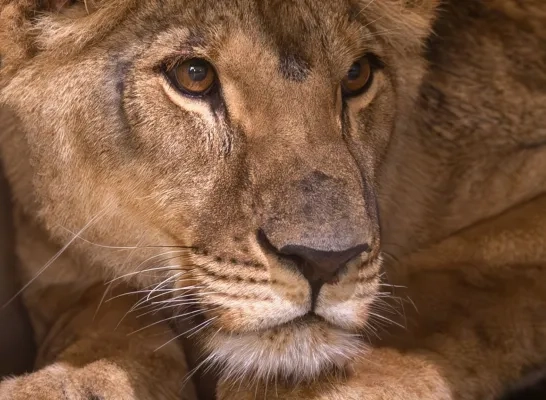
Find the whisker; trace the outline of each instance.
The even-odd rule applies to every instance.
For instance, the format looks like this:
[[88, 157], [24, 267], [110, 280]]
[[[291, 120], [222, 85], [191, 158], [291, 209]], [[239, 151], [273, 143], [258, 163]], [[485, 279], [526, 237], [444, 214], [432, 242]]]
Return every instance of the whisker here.
[[387, 257], [396, 263], [396, 264], [400, 264], [400, 260], [395, 256], [388, 252], [384, 251], [381, 252], [382, 255]]
[[[161, 282], [154, 288], [150, 291], [151, 290], [139, 291], [135, 291], [138, 292], [147, 292], [147, 296], [144, 297], [138, 300], [125, 314], [119, 322], [117, 326], [119, 327], [119, 326], [129, 313], [133, 312], [139, 305], [145, 303], [145, 302], [150, 300], [150, 294], [154, 292], [154, 291], [163, 290], [157, 287], [163, 284], [168, 283], [168, 280], [164, 280], [166, 281]], [[179, 277], [183, 273], [179, 273], [167, 279], [175, 279]], [[164, 289], [168, 292], [166, 293], [171, 293], [172, 289]], [[164, 293], [160, 293], [159, 296], [166, 294]]]
[[5, 308], [9, 305], [24, 291], [37, 279], [41, 276], [43, 272], [57, 260], [68, 248], [78, 237], [81, 234], [90, 227], [103, 216], [106, 212], [106, 206], [102, 211], [97, 214], [79, 231], [75, 235], [35, 274], [33, 278], [28, 281], [17, 293], [4, 304], [3, 308]]
[[[94, 242], [80, 236], [78, 239], [82, 240], [82, 241], [97, 247], [108, 249], [119, 250], [127, 250], [144, 249], [167, 248], [174, 248], [188, 250], [195, 250], [195, 247], [178, 245], [149, 245], [141, 246], [137, 244], [136, 246], [118, 246], [102, 244]], [[70, 233], [75, 234], [73, 231], [63, 226], [59, 227]]]
[[214, 354], [210, 354], [202, 361], [195, 367], [191, 370], [183, 381], [182, 383], [182, 387], [185, 387], [190, 380], [192, 379], [195, 374], [201, 367], [207, 363], [211, 362], [214, 358]]
[[157, 313], [164, 311], [170, 308], [181, 308], [185, 306], [198, 305], [204, 304], [200, 301], [193, 300], [195, 301], [193, 301], [189, 300], [188, 302], [179, 304], [165, 305], [156, 308], [149, 311], [147, 311], [136, 316], [136, 318], [140, 318], [146, 315]]
[[[140, 299], [122, 316], [116, 327], [116, 330], [128, 315], [133, 312], [152, 306], [151, 304], [144, 304], [147, 302], [145, 297]], [[165, 292], [155, 295], [151, 299], [167, 295], [173, 290], [171, 289], [165, 289], [164, 288]], [[127, 293], [116, 296], [117, 297], [127, 295]], [[146, 292], [148, 291], [143, 291]], [[134, 293], [136, 292], [131, 292]]]
[[406, 327], [388, 318], [383, 316], [380, 314], [372, 312], [369, 312], [369, 315], [380, 319], [381, 320], [389, 324], [393, 324], [403, 329], [406, 329]]
[[204, 322], [200, 324], [196, 327], [191, 329], [192, 330], [187, 331], [187, 333], [194, 331], [192, 333], [187, 336], [187, 338], [190, 338], [195, 335], [202, 331], [212, 324], [218, 317], [219, 316], [216, 316], [209, 319], [209, 320]]
[[[147, 262], [160, 257], [164, 256], [164, 255], [177, 253], [181, 254], [181, 255], [163, 259], [158, 262], [163, 262], [168, 261], [174, 259], [181, 258], [182, 256], [185, 252], [185, 250], [175, 250], [177, 251], [172, 251], [166, 252], [152, 256], [138, 264], [136, 268], [135, 267], [134, 275], [136, 275], [144, 271], [140, 268]], [[132, 275], [130, 275], [126, 274], [125, 276], [117, 277], [112, 279], [112, 281], [116, 281]]]
[[[146, 297], [146, 301], [150, 301], [150, 296], [157, 291], [162, 290], [163, 287], [168, 284], [171, 280], [175, 280], [179, 277], [184, 274], [184, 272], [180, 272], [178, 273], [173, 275], [165, 279], [158, 284], [150, 291]], [[171, 289], [167, 289], [171, 291], [173, 290]]]
[[107, 282], [107, 284], [132, 276], [147, 272], [157, 271], [174, 270], [179, 270], [181, 266], [182, 265], [170, 265], [168, 266], [159, 267], [144, 269], [145, 270], [136, 271], [119, 276]]
[[110, 283], [105, 290], [94, 313], [92, 321], [95, 321], [100, 309], [103, 304], [108, 293], [111, 289], [112, 288], [112, 284]]
[[[176, 340], [185, 335], [191, 331], [192, 331], [196, 328], [193, 328], [180, 334], [175, 336], [171, 339], [159, 347], [154, 350], [154, 352], [159, 350], [164, 347]], [[198, 325], [198, 327], [203, 326], [199, 330], [205, 329], [210, 324], [219, 317], [215, 316], [202, 323]]]
[[193, 294], [189, 294], [184, 296], [178, 296], [174, 298], [162, 301], [152, 302], [149, 304], [135, 308], [128, 312], [137, 311], [147, 308], [152, 308], [152, 310], [139, 315], [140, 316], [159, 311], [163, 309], [178, 307], [195, 304], [204, 305], [208, 303], [203, 299], [198, 296], [207, 295], [219, 294], [219, 292], [204, 292], [197, 295]]
[[406, 286], [390, 284], [386, 283], [382, 283], [377, 286], [382, 286], [386, 287], [395, 288], [407, 289], [407, 287]]
[[166, 322], [170, 320], [176, 319], [180, 317], [182, 317], [178, 315], [173, 316], [169, 317], [168, 317], [154, 322], [138, 329], [131, 332], [126, 335], [129, 336], [130, 336], [140, 332], [149, 328], [156, 325]]
[[185, 301], [183, 299], [194, 297], [197, 299], [205, 295], [211, 295], [220, 294], [220, 292], [200, 292], [197, 294], [193, 294], [179, 295], [167, 300], [154, 302], [154, 304], [158, 304], [173, 303], [181, 301]]
[[[197, 285], [191, 285], [193, 286], [188, 286], [177, 288], [159, 289], [153, 290], [155, 289], [148, 289], [141, 291], [136, 291], [138, 292], [142, 292], [151, 294], [151, 292], [160, 292], [153, 296], [146, 296], [138, 301], [133, 307], [136, 307], [145, 302], [150, 302], [153, 304], [152, 300], [157, 298], [163, 296], [179, 291], [187, 291], [197, 289], [203, 289], [206, 287]], [[190, 281], [194, 279], [192, 278], [185, 280], [179, 280], [178, 282]]]

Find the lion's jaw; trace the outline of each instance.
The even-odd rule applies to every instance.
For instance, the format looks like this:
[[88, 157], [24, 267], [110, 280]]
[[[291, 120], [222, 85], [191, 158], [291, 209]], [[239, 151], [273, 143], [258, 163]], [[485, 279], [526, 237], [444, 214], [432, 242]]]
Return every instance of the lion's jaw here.
[[[325, 284], [315, 300], [308, 282], [296, 273], [285, 274], [283, 270], [275, 271], [275, 266], [269, 266], [272, 278], [261, 281], [255, 277], [252, 283], [221, 285], [208, 286], [206, 279], [201, 280], [202, 290], [208, 293], [202, 316], [190, 330], [190, 335], [196, 329], [202, 332], [198, 341], [206, 351], [206, 362], [216, 366], [225, 380], [238, 378], [311, 380], [324, 373], [343, 369], [349, 362], [362, 355], [367, 348], [362, 331], [367, 331], [367, 324], [379, 291], [381, 259], [377, 257], [369, 261], [354, 263], [335, 284]], [[252, 291], [257, 287], [262, 287], [256, 294]], [[223, 304], [218, 309], [212, 304]]]

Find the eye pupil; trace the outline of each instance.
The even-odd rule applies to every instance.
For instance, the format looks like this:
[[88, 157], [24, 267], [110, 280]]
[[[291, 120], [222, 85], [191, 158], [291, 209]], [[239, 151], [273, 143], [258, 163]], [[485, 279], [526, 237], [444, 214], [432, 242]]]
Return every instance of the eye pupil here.
[[166, 75], [174, 86], [183, 94], [191, 96], [203, 96], [208, 93], [214, 88], [216, 80], [216, 74], [214, 69], [210, 63], [204, 59], [195, 58], [185, 61], [181, 61], [171, 68], [166, 71]]
[[347, 76], [348, 80], [355, 80], [359, 78], [361, 74], [361, 69], [362, 71], [361, 64], [358, 62], [356, 62], [352, 64], [348, 72]]
[[198, 63], [189, 65], [188, 70], [188, 75], [191, 80], [196, 82], [200, 82], [205, 80], [207, 78], [208, 74], [208, 68], [206, 65], [202, 64], [196, 64]]

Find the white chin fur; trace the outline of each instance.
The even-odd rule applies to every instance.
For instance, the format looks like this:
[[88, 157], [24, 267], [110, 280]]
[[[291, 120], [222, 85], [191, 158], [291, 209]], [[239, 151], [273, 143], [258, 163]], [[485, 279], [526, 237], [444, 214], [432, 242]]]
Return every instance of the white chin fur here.
[[309, 380], [332, 368], [343, 368], [349, 361], [362, 354], [367, 349], [359, 336], [332, 327], [322, 322], [311, 323], [295, 323], [269, 331], [245, 334], [227, 334], [220, 332], [215, 334], [208, 340], [207, 349], [210, 353], [208, 360], [213, 364], [222, 368], [221, 374], [223, 378], [232, 380], [241, 378], [264, 379], [279, 377], [294, 379], [300, 381]]

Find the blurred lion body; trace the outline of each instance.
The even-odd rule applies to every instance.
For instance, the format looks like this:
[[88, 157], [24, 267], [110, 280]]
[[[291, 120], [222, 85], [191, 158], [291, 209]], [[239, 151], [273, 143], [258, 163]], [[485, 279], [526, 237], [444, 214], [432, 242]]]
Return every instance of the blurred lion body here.
[[[494, 399], [523, 376], [546, 364], [546, 212], [546, 97], [546, 7], [539, 1], [494, 0], [486, 5], [471, 1], [336, 1], [320, 10], [314, 2], [241, 1], [227, 6], [204, 2], [185, 8], [175, 2], [98, 1], [90, 2], [0, 0], [0, 101], [8, 107], [0, 111], [0, 152], [14, 197], [17, 247], [25, 299], [40, 350], [35, 373], [0, 383], [0, 399], [179, 398], [183, 381], [185, 398], [197, 398], [186, 378], [189, 368], [175, 337], [196, 334], [199, 347], [220, 371], [219, 399], [265, 398], [346, 400], [351, 399]], [[266, 230], [273, 245], [311, 230], [331, 241], [352, 221], [359, 221], [372, 249], [364, 265], [348, 269], [336, 284], [325, 284], [314, 301], [303, 278], [263, 249], [254, 232]], [[173, 94], [158, 76], [159, 61], [190, 53], [213, 60], [221, 82], [223, 104], [211, 106]], [[367, 94], [343, 102], [330, 85], [363, 51], [377, 53], [383, 61]], [[143, 307], [142, 294], [202, 317], [173, 327], [173, 318]], [[357, 334], [363, 331], [382, 338], [368, 350]], [[410, 298], [416, 306], [405, 305], [399, 319], [388, 310], [399, 310], [396, 298]], [[386, 318], [405, 327], [377, 333]], [[397, 297], [385, 299], [383, 269]], [[309, 302], [319, 318], [306, 320]], [[192, 368], [204, 360], [186, 354]], [[382, 233], [378, 234], [376, 206], [380, 209]], [[297, 200], [311, 198], [311, 211]], [[295, 380], [301, 383], [296, 389], [282, 385]], [[114, 279], [115, 285], [104, 293], [104, 284]], [[178, 304], [163, 297], [175, 293]], [[144, 316], [126, 312], [137, 307]]]

